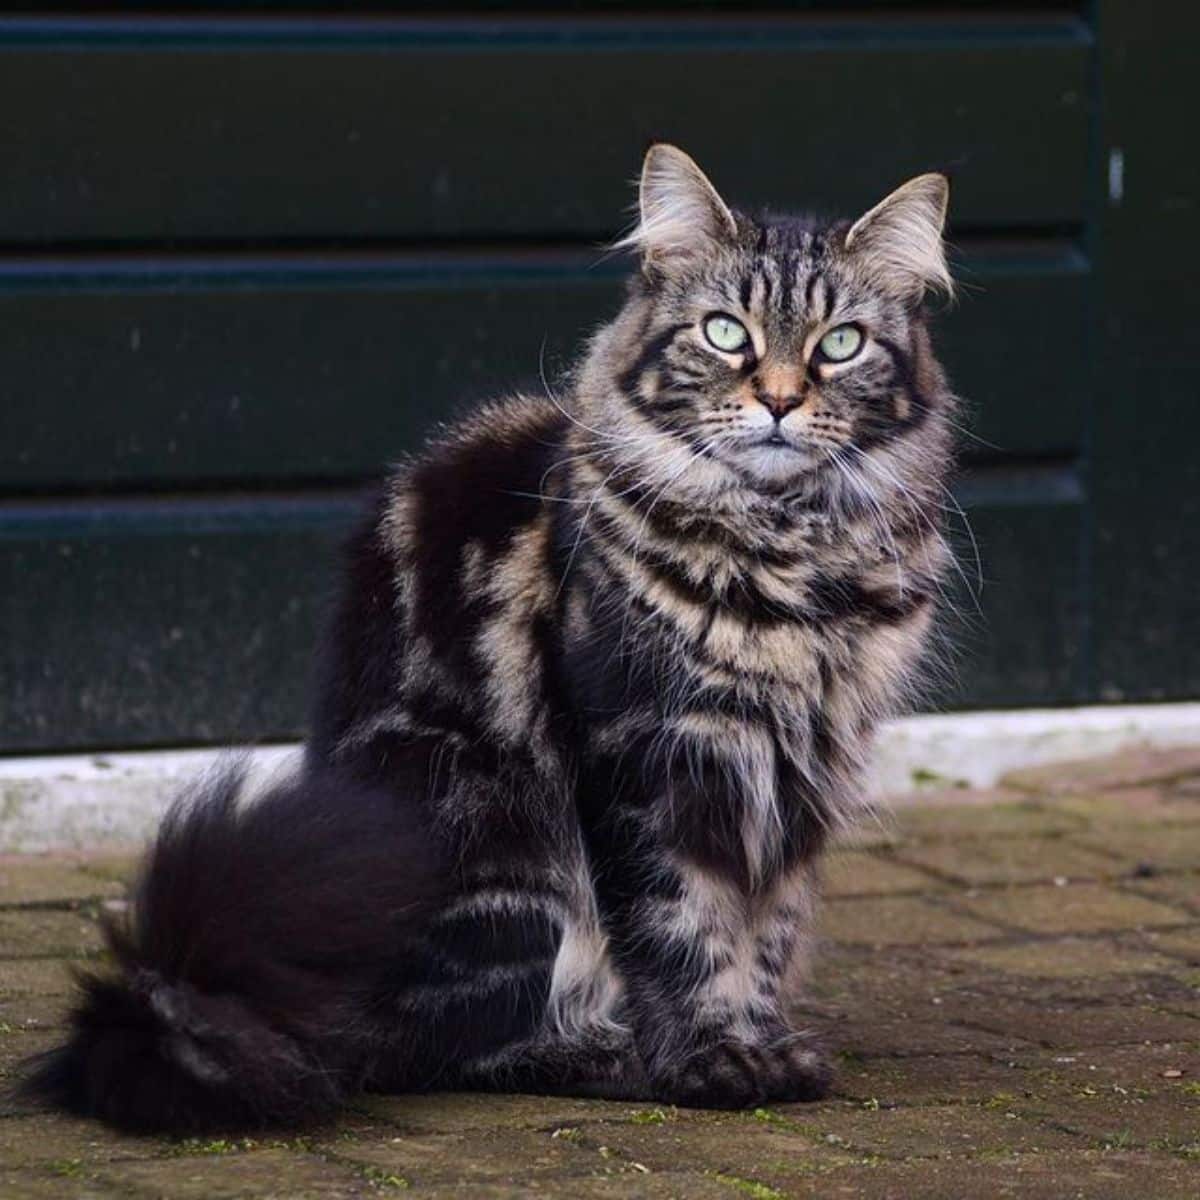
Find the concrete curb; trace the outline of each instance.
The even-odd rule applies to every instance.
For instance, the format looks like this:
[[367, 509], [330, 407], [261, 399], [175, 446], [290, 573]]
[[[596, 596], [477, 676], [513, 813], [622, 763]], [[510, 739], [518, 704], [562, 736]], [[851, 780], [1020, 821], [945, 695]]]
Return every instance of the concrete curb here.
[[[1157, 705], [984, 712], [911, 717], [888, 724], [880, 733], [876, 763], [876, 785], [885, 794], [896, 796], [955, 786], [988, 787], [1016, 768], [1095, 757], [1136, 746], [1163, 748], [1200, 743], [1200, 702]], [[0, 854], [124, 846], [141, 842], [151, 833], [169, 800], [187, 783], [211, 768], [225, 750], [183, 750], [0, 759]], [[256, 783], [285, 773], [300, 757], [296, 744], [246, 750]]]
[[257, 785], [285, 772], [299, 760], [299, 746], [285, 745], [232, 750], [174, 750], [0, 759], [0, 854], [129, 846], [141, 843], [152, 833], [170, 800], [189, 784], [213, 768], [224, 754], [245, 754], [251, 778]]

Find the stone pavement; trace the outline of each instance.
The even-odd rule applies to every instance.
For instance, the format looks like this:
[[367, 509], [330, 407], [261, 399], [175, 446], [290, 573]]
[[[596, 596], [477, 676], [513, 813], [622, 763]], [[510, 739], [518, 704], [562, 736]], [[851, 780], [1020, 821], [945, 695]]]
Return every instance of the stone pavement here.
[[[463, 1095], [364, 1099], [335, 1126], [296, 1137], [173, 1142], [113, 1136], [96, 1125], [0, 1103], [0, 1198], [378, 1197], [407, 1192], [426, 1197], [717, 1198], [967, 1198], [1200, 1198], [1200, 747], [1014, 773], [994, 792], [926, 792], [897, 808], [894, 820], [861, 834], [830, 863], [822, 949], [803, 1019], [826, 1030], [841, 1060], [835, 1096], [819, 1105], [779, 1105], [743, 1114], [713, 1114], [640, 1104]], [[60, 1036], [71, 964], [97, 952], [96, 914], [106, 905], [121, 905], [127, 859], [77, 856], [0, 859], [0, 1072]]]

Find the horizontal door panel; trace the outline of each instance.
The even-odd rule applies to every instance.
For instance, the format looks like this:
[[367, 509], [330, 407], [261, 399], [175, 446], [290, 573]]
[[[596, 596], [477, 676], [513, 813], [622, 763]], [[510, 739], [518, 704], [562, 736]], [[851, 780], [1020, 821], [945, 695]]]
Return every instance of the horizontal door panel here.
[[[0, 488], [10, 491], [107, 486], [173, 486], [201, 482], [355, 480], [374, 473], [389, 458], [415, 447], [434, 422], [482, 397], [553, 381], [585, 335], [620, 304], [622, 265], [575, 254], [527, 251], [520, 254], [442, 254], [360, 258], [349, 255], [195, 259], [0, 262], [0, 348], [5, 402], [0, 408]], [[964, 254], [962, 300], [937, 320], [938, 336], [955, 388], [968, 399], [966, 450], [973, 456], [1066, 454], [1080, 445], [1085, 388], [1085, 266], [1068, 245], [1053, 243]]]
[[0, 751], [226, 742], [295, 734], [303, 722], [314, 638], [334, 582], [336, 546], [358, 510], [352, 501], [269, 501], [255, 500], [7, 506], [0, 510], [0, 661]]
[[0, 111], [21, 116], [6, 131], [0, 227], [8, 244], [211, 240], [562, 236], [605, 237], [621, 227], [631, 198], [627, 182], [650, 139], [676, 140], [691, 150], [732, 200], [856, 213], [912, 173], [940, 167], [955, 174], [954, 220], [963, 226], [1061, 225], [1083, 219], [1086, 187], [1089, 29], [1076, 17], [1048, 12], [913, 19], [887, 14], [849, 18], [808, 14], [654, 18], [635, 15], [410, 19], [250, 18], [0, 19]]
[[1000, 467], [969, 473], [956, 491], [962, 512], [949, 511], [947, 521], [958, 564], [948, 583], [941, 625], [944, 669], [934, 698], [938, 706], [984, 708], [1082, 703], [1087, 699], [1084, 649], [1086, 602], [1084, 563], [1085, 498], [1074, 464], [1029, 467]]
[[[355, 498], [335, 494], [327, 497], [238, 497], [141, 502], [7, 504], [0, 509], [0, 674], [0, 751], [221, 742], [296, 736], [303, 729], [313, 642], [336, 581], [336, 546], [360, 510]], [[962, 570], [976, 596], [952, 581], [944, 627], [955, 652], [941, 654], [941, 681], [932, 702], [968, 706], [1077, 700], [1081, 623], [1079, 497], [1071, 472], [983, 473], [961, 491], [981, 557], [982, 590], [978, 589], [971, 538], [956, 532]]]

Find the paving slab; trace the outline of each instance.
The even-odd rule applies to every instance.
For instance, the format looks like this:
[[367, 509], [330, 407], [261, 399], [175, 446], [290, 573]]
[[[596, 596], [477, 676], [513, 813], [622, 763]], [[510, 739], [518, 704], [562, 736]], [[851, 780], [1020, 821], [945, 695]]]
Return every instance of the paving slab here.
[[1020, 1118], [1008, 1105], [982, 1105], [960, 1103], [888, 1108], [859, 1107], [815, 1111], [788, 1105], [779, 1110], [794, 1123], [799, 1133], [844, 1150], [888, 1159], [931, 1158], [1083, 1148], [1078, 1134]]
[[869, 900], [858, 898], [833, 899], [824, 906], [820, 921], [822, 936], [841, 943], [853, 945], [926, 945], [974, 942], [1002, 937], [1005, 930], [997, 925], [948, 908], [936, 901], [917, 896], [884, 896]]
[[1003, 974], [1033, 979], [1069, 980], [1074, 988], [1097, 979], [1108, 981], [1114, 977], [1147, 975], [1168, 972], [1178, 965], [1165, 956], [1156, 952], [1103, 939], [1088, 939], [1068, 936], [988, 945], [941, 951], [945, 958], [970, 966], [985, 966]]
[[[629, 1200], [633, 1196], [639, 1200], [737, 1200], [739, 1193], [742, 1197], [758, 1195], [759, 1200], [771, 1200], [754, 1183], [743, 1178], [696, 1172], [670, 1171], [639, 1174], [635, 1179], [623, 1176], [572, 1180], [569, 1194], [573, 1200]], [[508, 1190], [506, 1199], [546, 1193], [533, 1193], [523, 1188]], [[465, 1192], [435, 1190], [427, 1193], [432, 1196], [455, 1196], [461, 1199]], [[489, 1196], [493, 1193], [471, 1191], [470, 1195]]]
[[104, 851], [93, 854], [79, 854], [80, 866], [85, 873], [101, 882], [115, 885], [123, 892], [127, 891], [136, 878], [142, 862], [142, 852], [140, 848], [132, 848], [126, 851]]
[[1125, 884], [1126, 889], [1170, 904], [1200, 918], [1200, 873], [1190, 872], [1177, 874], [1152, 873], [1134, 878]]
[[943, 886], [936, 877], [928, 872], [899, 861], [889, 855], [850, 850], [840, 850], [831, 855], [823, 870], [823, 894], [828, 898], [871, 896], [939, 891]]
[[[49, 996], [23, 994], [0, 999], [0, 1034], [14, 1030], [25, 1030], [34, 1031], [59, 1028], [65, 1024], [70, 1008], [70, 999], [67, 995]], [[0, 978], [4, 974], [0, 968]]]
[[[1058, 981], [1058, 986], [1051, 986], [1046, 993], [1046, 1001], [1066, 1000], [1090, 1004], [1125, 1003], [1194, 1014], [1200, 1010], [1200, 974], [1181, 960], [1170, 960], [1169, 973], [1152, 972], [1126, 975], [1095, 975]], [[1015, 987], [1010, 994], [1031, 997], [1035, 994], [1028, 988]]]
[[77, 1164], [65, 1163], [57, 1170], [12, 1170], [0, 1166], [0, 1195], [6, 1200], [113, 1200], [128, 1197], [128, 1193], [116, 1186], [81, 1176]]
[[[100, 928], [94, 918], [82, 911], [59, 911], [44, 909], [18, 910], [0, 910], [0, 971], [4, 971], [2, 960], [7, 958], [50, 957], [82, 957], [98, 953], [103, 945]], [[0, 978], [0, 990], [4, 986]]]
[[371, 1095], [362, 1097], [354, 1103], [356, 1109], [397, 1127], [398, 1131], [416, 1133], [461, 1133], [482, 1130], [551, 1130], [584, 1122], [631, 1122], [660, 1109], [652, 1104], [512, 1094], [433, 1093], [420, 1095]]
[[969, 1200], [976, 1197], [991, 1200], [1084, 1200], [1196, 1200], [1197, 1164], [1165, 1154], [1057, 1151], [1046, 1153], [969, 1157], [848, 1167], [825, 1175], [807, 1191], [791, 1193], [794, 1198], [832, 1200]]
[[574, 1126], [543, 1130], [477, 1128], [433, 1134], [405, 1133], [386, 1140], [345, 1145], [338, 1154], [339, 1160], [357, 1166], [366, 1177], [404, 1181], [396, 1186], [413, 1188], [451, 1184], [470, 1186], [486, 1183], [529, 1184], [541, 1179], [565, 1180], [578, 1177], [640, 1174], [636, 1168], [608, 1149], [604, 1138], [585, 1139]]
[[1040, 838], [1000, 837], [999, 838], [930, 842], [901, 845], [896, 851], [897, 861], [925, 870], [947, 882], [971, 886], [1102, 879], [1119, 875], [1119, 866], [1109, 854], [1059, 837]]
[[956, 905], [973, 917], [1036, 934], [1071, 934], [1127, 930], [1188, 924], [1188, 915], [1160, 902], [1109, 886], [1086, 882], [1074, 883], [1064, 879], [1060, 885], [1009, 888], [972, 894], [968, 892], [955, 900]]
[[[0, 1034], [0, 1120], [10, 1117], [22, 1116], [38, 1111], [37, 1107], [15, 1094], [14, 1089], [28, 1060], [58, 1044], [60, 1039], [57, 1031], [26, 1032], [14, 1031]], [[0, 1154], [0, 1165], [7, 1160]]]
[[1187, 964], [1200, 966], [1200, 925], [1193, 925], [1169, 931], [1144, 931], [1143, 937], [1147, 945], [1162, 953], [1177, 957]]
[[836, 991], [862, 992], [877, 998], [898, 995], [935, 995], [941, 989], [986, 976], [986, 971], [967, 967], [946, 959], [940, 952], [918, 945], [899, 945], [877, 946], [867, 943], [838, 942], [825, 938], [820, 941], [814, 954], [811, 978], [813, 985]]
[[1133, 748], [1100, 758], [1021, 769], [1007, 773], [1001, 781], [1003, 786], [1046, 795], [1075, 794], [1105, 789], [1167, 783], [1200, 774], [1200, 746], [1184, 746], [1169, 749], [1155, 748]]
[[833, 1046], [856, 1059], [871, 1056], [903, 1057], [936, 1054], [954, 1055], [972, 1052], [1007, 1054], [1020, 1045], [1029, 1045], [1028, 1039], [1016, 1033], [998, 1033], [960, 1024], [940, 1016], [932, 1009], [921, 1017], [892, 1018], [887, 1016], [830, 1023], [829, 1040]]
[[901, 841], [928, 839], [989, 838], [1004, 836], [1030, 838], [1083, 831], [1089, 828], [1085, 818], [1061, 807], [1016, 792], [998, 794], [993, 803], [953, 804], [952, 795], [938, 804], [928, 804], [923, 797], [921, 803], [902, 807], [896, 813], [897, 838]]
[[126, 889], [120, 880], [95, 874], [89, 868], [89, 860], [83, 856], [41, 856], [0, 856], [0, 907], [15, 905], [23, 906], [49, 903], [64, 905], [122, 895]]
[[88, 1163], [83, 1166], [86, 1174], [104, 1184], [122, 1188], [129, 1196], [168, 1197], [172, 1200], [306, 1200], [364, 1200], [379, 1197], [383, 1189], [369, 1175], [344, 1164], [330, 1162], [299, 1149], [268, 1148], [221, 1153], [183, 1153], [156, 1158], [102, 1164], [93, 1170]]
[[1196, 871], [1200, 863], [1200, 825], [1164, 826], [1113, 829], [1093, 826], [1077, 839], [1080, 844], [1110, 854], [1119, 865], [1123, 873], [1144, 876], [1170, 871]]
[[80, 964], [52, 958], [0, 960], [0, 998], [31, 995], [46, 996], [62, 996], [70, 994], [73, 988], [72, 968]]
[[1069, 1096], [1056, 1094], [1030, 1099], [1022, 1098], [1012, 1101], [1011, 1110], [1050, 1129], [1065, 1130], [1087, 1138], [1103, 1149], [1116, 1150], [1135, 1148], [1165, 1150], [1187, 1155], [1200, 1155], [1200, 1101], [1189, 1097], [1150, 1097], [1096, 1089], [1094, 1093]]
[[1089, 1047], [1077, 1050], [1017, 1050], [1009, 1061], [1014, 1071], [1034, 1083], [1022, 1091], [1027, 1095], [1044, 1097], [1057, 1095], [1089, 1098], [1101, 1093], [1166, 1101], [1184, 1111], [1189, 1111], [1200, 1094], [1200, 1042], [1177, 1040], [1170, 1042], [1135, 1045]]
[[24, 1167], [86, 1162], [90, 1164], [126, 1159], [137, 1159], [160, 1156], [167, 1150], [162, 1139], [131, 1137], [115, 1134], [100, 1127], [94, 1122], [51, 1113], [31, 1114], [0, 1119], [0, 1161], [8, 1165]]
[[1106, 828], [1119, 828], [1131, 825], [1176, 825], [1200, 822], [1200, 792], [1194, 793], [1181, 787], [1170, 790], [1144, 786], [1136, 788], [1122, 788], [1095, 794], [1069, 794], [1056, 798], [1055, 805], [1062, 810], [1079, 815], [1092, 824], [1099, 824]]
[[1032, 1042], [1050, 1047], [1071, 1048], [1200, 1040], [1200, 1011], [1193, 1017], [1180, 1012], [1120, 1002], [1107, 1004], [1075, 1003], [1058, 999], [1044, 999], [1036, 1003], [997, 997], [987, 997], [980, 1000], [946, 999], [940, 1007], [947, 1020], [1023, 1042]]
[[1023, 1052], [1004, 1047], [1003, 1052], [989, 1055], [976, 1050], [967, 1053], [911, 1055], [902, 1057], [849, 1057], [840, 1063], [836, 1086], [838, 1095], [871, 1108], [934, 1103], [982, 1103], [1005, 1097], [1030, 1093], [1040, 1085], [1042, 1076], [1035, 1068], [1020, 1061]]
[[[664, 1174], [689, 1163], [705, 1177], [752, 1196], [773, 1190], [790, 1196], [796, 1185], [825, 1172], [861, 1158], [801, 1129], [789, 1116], [772, 1108], [738, 1115], [714, 1128], [683, 1121], [667, 1121], [658, 1125], [642, 1125], [606, 1130], [609, 1150], [640, 1171], [643, 1167], [652, 1174]], [[637, 1195], [638, 1178], [630, 1178], [631, 1195]]]

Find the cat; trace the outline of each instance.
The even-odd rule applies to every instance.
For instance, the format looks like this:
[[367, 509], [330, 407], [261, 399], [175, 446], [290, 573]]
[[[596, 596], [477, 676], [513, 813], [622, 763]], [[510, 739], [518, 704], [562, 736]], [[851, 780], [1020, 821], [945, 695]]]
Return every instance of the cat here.
[[107, 931], [116, 969], [84, 977], [68, 1041], [33, 1064], [27, 1094], [130, 1130], [181, 1132], [300, 1124], [324, 1118], [358, 1090], [514, 1089], [728, 1108], [822, 1097], [831, 1082], [830, 1058], [816, 1035], [789, 1023], [785, 980], [811, 940], [822, 848], [870, 807], [862, 779], [875, 725], [912, 696], [949, 554], [940, 526], [956, 403], [930, 345], [925, 297], [953, 291], [942, 242], [949, 183], [938, 173], [913, 178], [854, 222], [751, 215], [731, 209], [684, 151], [659, 142], [643, 160], [637, 227], [619, 244], [639, 257], [622, 309], [594, 335], [558, 395], [519, 396], [482, 407], [390, 474], [348, 547], [343, 593], [326, 642], [304, 767], [260, 797], [248, 797], [239, 766], [226, 766], [174, 806], [149, 854], [128, 920]]

